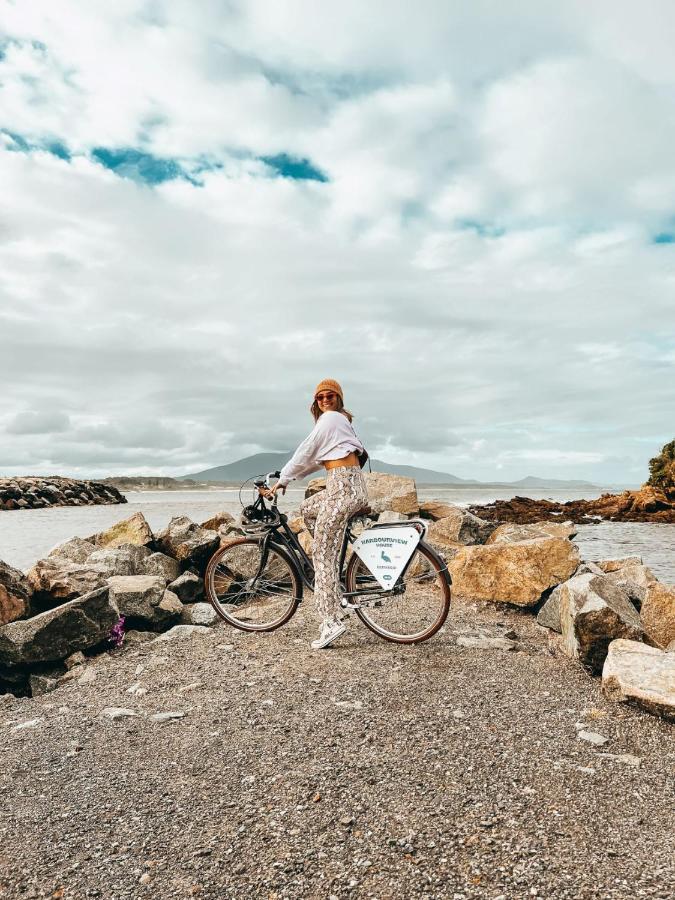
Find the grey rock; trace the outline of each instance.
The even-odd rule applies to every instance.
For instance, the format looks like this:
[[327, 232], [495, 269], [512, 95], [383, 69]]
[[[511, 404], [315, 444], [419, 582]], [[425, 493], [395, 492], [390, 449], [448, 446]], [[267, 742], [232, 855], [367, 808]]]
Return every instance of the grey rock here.
[[482, 634], [476, 634], [474, 635], [462, 635], [457, 638], [456, 643], [460, 646], [477, 649], [510, 651], [516, 649], [516, 643], [512, 640], [502, 637], [492, 637]]
[[183, 711], [168, 711], [166, 712], [157, 713], [150, 716], [150, 720], [157, 722], [164, 722], [183, 718], [187, 714]]
[[53, 605], [66, 602], [91, 592], [105, 585], [107, 574], [105, 570], [90, 563], [81, 564], [73, 563], [64, 557], [52, 556], [37, 562], [27, 573], [27, 578], [33, 589], [33, 603], [43, 605]]
[[125, 718], [138, 717], [138, 713], [135, 711], [127, 708], [115, 707], [108, 707], [103, 709], [102, 714], [114, 721]]
[[641, 706], [650, 712], [675, 722], [675, 654], [636, 641], [620, 639], [610, 645], [602, 673], [602, 691], [609, 700], [632, 703]]
[[608, 738], [596, 732], [582, 730], [577, 733], [577, 738], [597, 746], [602, 746], [608, 742]]
[[156, 632], [131, 629], [125, 632], [124, 639], [124, 645], [135, 645], [145, 643], [149, 641], [154, 640], [157, 636]]
[[161, 576], [168, 583], [174, 581], [180, 575], [180, 565], [175, 559], [160, 552], [154, 552], [145, 558], [142, 565], [142, 571], [137, 574]]
[[85, 564], [95, 566], [97, 570], [102, 570], [109, 576], [131, 576], [143, 574], [145, 562], [152, 552], [142, 545], [126, 544], [118, 547], [99, 549], [92, 553], [87, 560]]
[[565, 653], [588, 667], [594, 672], [601, 672], [611, 642], [619, 638], [640, 639], [642, 635], [641, 623], [637, 612], [625, 593], [606, 576], [596, 576], [590, 573], [573, 577], [560, 586], [560, 618], [563, 638], [562, 646]]
[[574, 575], [588, 574], [601, 575], [605, 574], [603, 570], [595, 563], [591, 561], [583, 561], [577, 569]]
[[154, 629], [165, 627], [178, 619], [182, 610], [182, 605], [176, 595], [166, 589], [164, 579], [159, 576], [135, 575], [137, 576], [115, 576], [109, 579], [110, 592], [122, 615], [131, 620], [133, 624], [139, 624]]
[[119, 610], [107, 587], [103, 587], [27, 620], [16, 621], [0, 628], [0, 664], [9, 667], [62, 660], [74, 652], [94, 646], [106, 639], [112, 627], [119, 619]]
[[185, 572], [169, 584], [168, 588], [175, 593], [184, 604], [191, 604], [199, 602], [204, 599], [204, 584], [203, 579], [191, 572]]
[[450, 508], [450, 514], [433, 522], [428, 528], [428, 539], [437, 544], [451, 546], [458, 544], [464, 545], [485, 543], [495, 528], [494, 524], [483, 520], [464, 509], [459, 507]]
[[640, 563], [630, 562], [613, 572], [608, 573], [606, 577], [624, 591], [639, 611], [645, 599], [649, 587], [657, 581], [651, 570], [646, 566]]
[[174, 640], [179, 640], [191, 638], [202, 635], [207, 635], [212, 633], [212, 629], [208, 627], [196, 625], [187, 625], [183, 624], [174, 626], [169, 630], [155, 639], [152, 643], [165, 642], [170, 642]]
[[81, 564], [85, 562], [88, 558], [97, 548], [93, 542], [78, 537], [74, 537], [55, 547], [49, 552], [48, 557], [57, 557]]
[[180, 624], [208, 626], [215, 624], [218, 618], [217, 614], [210, 603], [193, 603], [183, 607], [180, 620]]
[[176, 559], [180, 564], [182, 569], [195, 568], [198, 572], [203, 572], [210, 557], [220, 545], [220, 537], [217, 531], [203, 529], [186, 516], [172, 518], [168, 526], [158, 534], [156, 542], [159, 550]]
[[558, 585], [551, 593], [537, 615], [536, 619], [538, 624], [553, 630], [559, 633], [561, 632], [560, 613], [560, 593], [561, 585]]
[[32, 698], [33, 697], [41, 696], [54, 690], [59, 686], [59, 682], [57, 678], [36, 674], [31, 674], [29, 677], [29, 684]]

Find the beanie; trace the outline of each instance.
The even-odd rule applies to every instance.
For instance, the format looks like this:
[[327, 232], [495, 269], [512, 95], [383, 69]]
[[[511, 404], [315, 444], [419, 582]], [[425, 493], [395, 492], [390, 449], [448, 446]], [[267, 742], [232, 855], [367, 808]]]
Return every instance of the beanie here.
[[332, 379], [323, 379], [317, 386], [314, 392], [314, 398], [318, 394], [325, 390], [334, 392], [338, 394], [342, 400], [344, 400], [342, 388], [338, 382]]

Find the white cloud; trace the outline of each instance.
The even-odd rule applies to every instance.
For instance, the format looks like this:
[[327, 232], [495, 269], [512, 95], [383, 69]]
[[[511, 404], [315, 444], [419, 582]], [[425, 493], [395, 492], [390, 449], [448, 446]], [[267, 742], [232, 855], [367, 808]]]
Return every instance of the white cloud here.
[[[18, 137], [4, 137], [0, 151], [0, 309], [3, 421], [1, 471], [194, 471], [260, 449], [290, 449], [309, 425], [309, 392], [323, 376], [341, 379], [365, 442], [389, 458], [479, 478], [566, 474], [606, 481], [630, 477], [670, 434], [675, 340], [673, 245], [652, 245], [652, 236], [675, 227], [675, 121], [671, 101], [675, 72], [661, 36], [673, 18], [667, 5], [638, 21], [632, 4], [461, 4], [435, 0], [327, 6], [300, 2], [115, 3], [37, 2], [4, 6], [1, 128]], [[114, 174], [89, 156], [98, 147], [137, 149], [176, 160], [203, 182], [199, 187], [182, 178], [153, 187]], [[330, 179], [326, 183], [279, 178], [258, 157], [281, 153], [307, 159]], [[55, 140], [76, 154], [67, 162], [46, 149]], [[631, 27], [618, 39], [612, 19]], [[43, 148], [24, 153], [22, 139]], [[653, 57], [640, 43], [653, 41]]]

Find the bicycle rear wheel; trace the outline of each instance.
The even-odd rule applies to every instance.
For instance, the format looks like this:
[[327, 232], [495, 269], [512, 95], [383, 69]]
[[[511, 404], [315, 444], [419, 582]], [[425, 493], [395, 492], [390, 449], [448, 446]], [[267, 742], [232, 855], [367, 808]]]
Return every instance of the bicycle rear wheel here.
[[[355, 610], [362, 622], [378, 636], [396, 643], [411, 644], [428, 640], [442, 627], [449, 612], [450, 600], [450, 581], [439, 558], [427, 545], [420, 541], [409, 564], [392, 591], [382, 594], [380, 585], [362, 560], [355, 553], [351, 558], [346, 574], [347, 591], [365, 591], [363, 595], [353, 598], [355, 603], [363, 604]], [[368, 591], [375, 593], [373, 599], [368, 598]]]
[[268, 546], [266, 563], [261, 571], [262, 550], [258, 541], [252, 538], [241, 538], [221, 547], [210, 560], [205, 575], [205, 585], [207, 597], [219, 616], [234, 627], [244, 631], [272, 631], [286, 623], [295, 612], [302, 596], [302, 581], [290, 556], [280, 547]]

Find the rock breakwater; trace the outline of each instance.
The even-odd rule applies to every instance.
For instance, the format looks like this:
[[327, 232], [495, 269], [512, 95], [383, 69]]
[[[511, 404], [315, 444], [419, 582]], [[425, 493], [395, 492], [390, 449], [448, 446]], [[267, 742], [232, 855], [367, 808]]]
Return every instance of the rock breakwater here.
[[527, 524], [545, 521], [571, 521], [578, 524], [594, 524], [600, 521], [675, 523], [675, 500], [670, 500], [662, 490], [646, 485], [637, 491], [625, 491], [618, 494], [604, 494], [595, 499], [561, 502], [517, 496], [508, 500], [497, 500], [490, 504], [470, 507], [470, 511], [491, 522]]
[[33, 476], [29, 477], [0, 478], [0, 510], [32, 509], [59, 506], [110, 505], [127, 503], [126, 499], [117, 488], [111, 485], [89, 480], [77, 480], [58, 476], [46, 477]]

